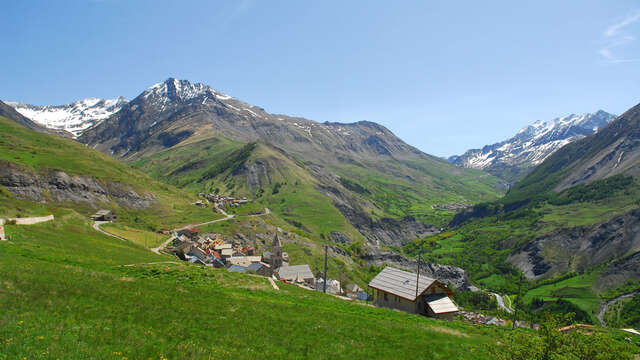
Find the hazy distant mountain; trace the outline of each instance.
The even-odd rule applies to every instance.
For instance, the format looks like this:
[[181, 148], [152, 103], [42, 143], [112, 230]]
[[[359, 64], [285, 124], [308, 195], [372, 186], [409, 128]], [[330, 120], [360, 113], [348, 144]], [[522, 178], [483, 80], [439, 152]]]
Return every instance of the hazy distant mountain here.
[[47, 128], [59, 130], [65, 130], [77, 137], [85, 130], [97, 124], [120, 110], [122, 106], [128, 102], [125, 98], [121, 97], [120, 98], [108, 100], [96, 98], [89, 98], [71, 103], [72, 104], [53, 106], [40, 106], [27, 104], [16, 102], [5, 102], [24, 116]]
[[502, 178], [510, 182], [514, 182], [522, 178], [537, 165], [541, 163], [554, 152], [567, 144], [593, 134], [616, 118], [616, 116], [601, 110], [594, 113], [579, 115], [572, 114], [546, 122], [538, 121], [533, 124], [522, 129], [514, 136], [504, 141], [486, 146], [481, 149], [472, 149], [459, 156], [451, 156], [448, 161], [461, 167], [481, 169]]

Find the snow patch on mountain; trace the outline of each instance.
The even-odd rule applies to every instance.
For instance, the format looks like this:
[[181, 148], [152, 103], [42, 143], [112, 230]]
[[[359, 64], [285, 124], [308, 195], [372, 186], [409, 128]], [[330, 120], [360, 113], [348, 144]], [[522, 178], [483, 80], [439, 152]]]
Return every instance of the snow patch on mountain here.
[[491, 170], [504, 169], [505, 167], [530, 168], [541, 163], [554, 152], [567, 144], [593, 134], [615, 119], [614, 115], [601, 110], [595, 113], [589, 113], [580, 115], [572, 114], [549, 121], [538, 121], [522, 129], [512, 137], [504, 141], [486, 146], [481, 149], [472, 149], [459, 156], [452, 156], [447, 160], [461, 167], [483, 169], [499, 176], [499, 172], [492, 172]]
[[[199, 83], [192, 83], [186, 80], [178, 80], [170, 77], [169, 79], [161, 83], [154, 84], [142, 93], [142, 96], [146, 99], [150, 97], [160, 99], [172, 101], [187, 102], [197, 98], [212, 99], [216, 98], [220, 100], [226, 100], [233, 99], [231, 96], [221, 93], [206, 85]], [[204, 104], [205, 100], [201, 102]]]
[[41, 106], [26, 104], [18, 102], [5, 102], [22, 115], [48, 128], [68, 131], [77, 137], [85, 130], [99, 123], [120, 110], [128, 101], [122, 97], [115, 99], [111, 99], [89, 98], [77, 101], [67, 105], [49, 106]]

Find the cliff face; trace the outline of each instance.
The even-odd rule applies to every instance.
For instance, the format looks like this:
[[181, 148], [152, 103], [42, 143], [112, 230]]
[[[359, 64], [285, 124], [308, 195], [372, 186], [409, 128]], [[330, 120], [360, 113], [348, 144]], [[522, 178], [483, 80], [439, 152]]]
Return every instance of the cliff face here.
[[13, 194], [18, 198], [41, 202], [81, 202], [88, 203], [91, 207], [98, 208], [102, 204], [114, 201], [121, 206], [139, 209], [147, 208], [156, 202], [155, 198], [151, 193], [139, 194], [128, 186], [114, 182], [101, 182], [92, 177], [86, 176], [71, 176], [64, 172], [54, 170], [44, 173], [37, 173], [8, 162], [0, 162], [0, 185]]
[[[453, 266], [434, 263], [427, 263], [421, 262], [420, 267], [420, 275], [437, 279], [441, 282], [450, 286], [457, 290], [465, 290], [474, 288], [468, 280], [468, 275], [466, 271], [461, 268]], [[388, 265], [416, 272], [418, 264], [416, 260], [409, 259], [397, 253], [376, 251], [375, 249], [371, 249], [368, 253], [362, 255], [361, 258], [366, 261], [368, 265], [383, 266]]]
[[[537, 238], [509, 257], [508, 261], [521, 270], [528, 278], [533, 279], [548, 277], [554, 274], [570, 271], [581, 271], [591, 267], [605, 263], [612, 259], [621, 260], [628, 254], [640, 251], [640, 208], [626, 214], [615, 217], [608, 221], [595, 225], [582, 226], [556, 230]], [[608, 275], [613, 275], [615, 270], [612, 266]]]

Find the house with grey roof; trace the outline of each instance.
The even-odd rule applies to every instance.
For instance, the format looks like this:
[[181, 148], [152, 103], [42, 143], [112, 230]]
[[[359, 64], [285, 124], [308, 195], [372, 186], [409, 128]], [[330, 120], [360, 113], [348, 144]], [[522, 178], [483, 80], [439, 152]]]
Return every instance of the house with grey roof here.
[[282, 266], [275, 271], [279, 279], [285, 281], [293, 283], [303, 283], [311, 287], [314, 286], [315, 278], [308, 264], [300, 265]]
[[259, 275], [267, 277], [271, 276], [273, 272], [269, 264], [268, 264], [261, 262], [253, 262], [247, 267], [247, 271]]
[[449, 288], [437, 280], [426, 276], [420, 276], [417, 283], [417, 273], [408, 272], [391, 267], [385, 267], [368, 285], [373, 291], [374, 298], [373, 302], [376, 306], [396, 309], [412, 313], [415, 313], [440, 318], [450, 318], [459, 311], [452, 299], [454, 294]]
[[237, 265], [231, 265], [228, 269], [228, 271], [244, 273], [246, 273], [247, 269], [248, 268], [243, 266]]

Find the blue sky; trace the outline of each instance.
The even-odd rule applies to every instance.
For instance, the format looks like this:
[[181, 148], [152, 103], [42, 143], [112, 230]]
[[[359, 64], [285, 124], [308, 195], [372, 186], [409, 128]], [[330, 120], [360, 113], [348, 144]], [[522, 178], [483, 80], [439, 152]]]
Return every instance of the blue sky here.
[[314, 120], [348, 122], [367, 120], [382, 123], [407, 142], [433, 155], [447, 156], [504, 139], [533, 121], [601, 109], [619, 114], [640, 101], [640, 2], [636, 1], [318, 1], [158, 1], [126, 0], [70, 1], [6, 1], [0, 14], [5, 52], [0, 59], [0, 99], [44, 105], [68, 103], [86, 97], [134, 97], [147, 87], [171, 77], [201, 82], [274, 113], [303, 116]]

